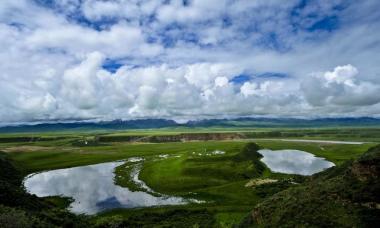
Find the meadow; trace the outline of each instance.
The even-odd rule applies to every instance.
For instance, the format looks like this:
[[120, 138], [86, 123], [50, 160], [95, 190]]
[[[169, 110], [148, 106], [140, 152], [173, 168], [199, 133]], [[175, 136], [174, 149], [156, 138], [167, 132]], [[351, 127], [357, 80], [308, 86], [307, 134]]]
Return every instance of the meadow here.
[[[111, 221], [115, 223], [122, 219], [133, 221], [130, 225], [156, 223], [158, 218], [163, 225], [176, 224], [178, 217], [190, 218], [181, 225], [196, 224], [200, 226], [230, 227], [239, 223], [252, 209], [256, 205], [264, 199], [291, 186], [293, 182], [302, 183], [307, 177], [296, 175], [273, 173], [263, 164], [255, 154], [247, 151], [256, 151], [255, 145], [264, 148], [276, 150], [285, 149], [293, 149], [306, 151], [319, 157], [323, 157], [339, 166], [346, 161], [358, 158], [363, 153], [380, 142], [380, 130], [372, 128], [328, 129], [209, 129], [193, 129], [189, 130], [183, 129], [137, 130], [122, 132], [77, 132], [18, 134], [0, 134], [0, 150], [5, 152], [24, 176], [32, 173], [55, 169], [87, 165], [138, 157], [145, 158], [138, 177], [148, 186], [155, 191], [165, 194], [197, 199], [200, 203], [192, 203], [184, 205], [128, 209], [117, 209], [101, 213], [91, 217], [94, 222], [101, 225]], [[237, 133], [245, 135], [245, 139], [209, 141], [159, 142], [130, 142], [128, 137], [134, 136], [169, 135], [176, 135], [184, 132], [199, 133]], [[119, 185], [132, 189], [141, 190], [130, 178], [131, 167], [122, 165], [115, 170], [116, 176], [115, 182]], [[325, 143], [285, 141], [278, 140], [283, 138], [341, 140], [367, 141], [367, 143], [354, 145]], [[274, 179], [279, 182], [254, 187], [245, 185], [253, 179]], [[49, 200], [59, 206], [67, 206], [67, 200], [52, 196]], [[224, 153], [212, 154], [216, 150]], [[372, 137], [363, 137], [372, 133]], [[147, 216], [151, 219], [145, 222]]]

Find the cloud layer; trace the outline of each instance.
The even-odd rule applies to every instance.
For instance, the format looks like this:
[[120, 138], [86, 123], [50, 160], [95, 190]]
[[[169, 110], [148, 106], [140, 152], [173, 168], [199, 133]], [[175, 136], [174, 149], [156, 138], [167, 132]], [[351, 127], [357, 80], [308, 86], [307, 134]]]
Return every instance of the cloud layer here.
[[117, 0], [113, 1], [85, 0], [46, 1], [6, 0], [0, 3], [0, 124], [23, 122], [96, 119], [100, 120], [146, 118], [168, 118], [180, 120], [261, 115], [296, 117], [339, 116], [380, 116], [380, 15], [376, 10], [380, 5], [377, 0], [353, 1], [265, 1], [258, 0], [220, 1], [151, 1]]

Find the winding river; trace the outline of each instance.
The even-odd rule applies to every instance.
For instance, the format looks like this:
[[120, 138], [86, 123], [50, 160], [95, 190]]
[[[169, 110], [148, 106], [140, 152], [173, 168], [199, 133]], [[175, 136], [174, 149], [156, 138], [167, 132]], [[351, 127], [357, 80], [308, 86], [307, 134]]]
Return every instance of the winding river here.
[[119, 186], [114, 183], [115, 174], [114, 173], [115, 168], [125, 163], [124, 161], [118, 161], [78, 167], [48, 171], [39, 173], [32, 174], [26, 177], [24, 181], [24, 185], [28, 192], [36, 195], [40, 197], [53, 196], [62, 196], [71, 197], [73, 200], [68, 210], [78, 214], [94, 214], [103, 211], [116, 208], [128, 208], [145, 207], [165, 205], [176, 205], [189, 203], [191, 201], [180, 197], [167, 196], [165, 195], [155, 196], [149, 193], [141, 191], [131, 191], [127, 188]]

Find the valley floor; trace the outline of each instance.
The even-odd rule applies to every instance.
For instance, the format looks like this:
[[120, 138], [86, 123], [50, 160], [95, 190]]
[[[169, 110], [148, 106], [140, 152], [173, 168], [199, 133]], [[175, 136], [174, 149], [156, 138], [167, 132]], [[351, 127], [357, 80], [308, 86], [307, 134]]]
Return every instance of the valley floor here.
[[[303, 183], [307, 177], [277, 173], [273, 173], [252, 154], [244, 152], [253, 141], [260, 147], [274, 150], [291, 149], [306, 151], [319, 157], [323, 157], [339, 166], [345, 162], [357, 158], [380, 141], [380, 137], [360, 138], [364, 131], [358, 131], [355, 135], [355, 129], [341, 131], [337, 130], [335, 136], [332, 129], [324, 130], [308, 130], [291, 131], [284, 129], [284, 133], [268, 138], [269, 130], [264, 130], [265, 134], [260, 135], [259, 131], [252, 132], [246, 131], [238, 134], [244, 134], [244, 139], [211, 140], [203, 141], [158, 142], [144, 141], [130, 141], [130, 137], [135, 134], [126, 132], [96, 133], [88, 132], [32, 135], [36, 140], [30, 139], [31, 135], [5, 135], [0, 135], [0, 150], [6, 153], [23, 176], [33, 173], [49, 170], [80, 166], [137, 157], [144, 158], [138, 178], [153, 190], [160, 193], [188, 198], [194, 198], [204, 203], [192, 203], [185, 205], [127, 209], [117, 209], [104, 212], [90, 218], [97, 224], [105, 224], [109, 221], [116, 222], [125, 218], [135, 222], [130, 224], [143, 224], [144, 216], [150, 216], [151, 220], [146, 223], [158, 221], [160, 217], [164, 225], [175, 224], [176, 219], [188, 216], [189, 220], [184, 221], [182, 225], [195, 224], [202, 226], [229, 227], [239, 224], [249, 213], [255, 205], [274, 194], [290, 187], [297, 183]], [[142, 187], [130, 178], [132, 169], [128, 166], [122, 165], [116, 169], [116, 184], [140, 191]], [[333, 143], [329, 141], [342, 141], [342, 134], [347, 134], [347, 140], [342, 143]], [[252, 180], [263, 180], [264, 184], [251, 185]], [[154, 132], [154, 135], [171, 135], [172, 132]], [[304, 133], [305, 137], [289, 136], [290, 132], [299, 134]], [[140, 132], [136, 135], [150, 136], [151, 132]], [[61, 205], [65, 203], [53, 198], [51, 202]], [[375, 131], [373, 128], [365, 132]]]

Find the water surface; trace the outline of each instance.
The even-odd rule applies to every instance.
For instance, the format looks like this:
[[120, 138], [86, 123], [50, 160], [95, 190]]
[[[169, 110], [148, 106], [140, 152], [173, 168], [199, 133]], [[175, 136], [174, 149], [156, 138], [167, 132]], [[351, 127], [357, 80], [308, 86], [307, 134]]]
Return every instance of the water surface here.
[[258, 151], [264, 157], [260, 160], [267, 165], [271, 170], [275, 172], [291, 174], [310, 175], [317, 173], [333, 166], [335, 164], [322, 158], [317, 157], [310, 153], [298, 150], [275, 150], [263, 149]]
[[60, 195], [73, 198], [74, 200], [71, 204], [69, 210], [75, 213], [94, 214], [106, 210], [116, 208], [127, 208], [144, 207], [164, 205], [173, 205], [184, 204], [190, 201], [183, 198], [167, 196], [166, 195], [154, 196], [146, 192], [139, 191], [133, 192], [127, 188], [115, 185], [114, 180], [115, 176], [114, 169], [124, 163], [122, 160], [121, 162], [112, 162], [86, 166], [55, 170], [38, 173], [27, 176], [24, 182], [27, 191], [40, 197], [51, 196], [56, 196]]

